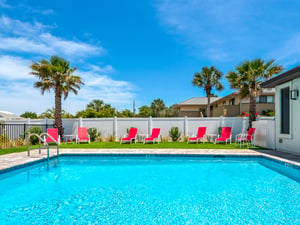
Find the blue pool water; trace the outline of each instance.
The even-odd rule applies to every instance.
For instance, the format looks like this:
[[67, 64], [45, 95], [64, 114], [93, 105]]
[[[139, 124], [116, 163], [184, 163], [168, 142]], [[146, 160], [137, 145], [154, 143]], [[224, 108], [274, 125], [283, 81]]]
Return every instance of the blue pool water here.
[[139, 156], [64, 156], [59, 159], [50, 160], [49, 169], [45, 162], [0, 175], [0, 224], [300, 224], [300, 169], [288, 167], [264, 158], [255, 157], [249, 158], [239, 157], [235, 158], [191, 157], [180, 157], [158, 156], [153, 157]]

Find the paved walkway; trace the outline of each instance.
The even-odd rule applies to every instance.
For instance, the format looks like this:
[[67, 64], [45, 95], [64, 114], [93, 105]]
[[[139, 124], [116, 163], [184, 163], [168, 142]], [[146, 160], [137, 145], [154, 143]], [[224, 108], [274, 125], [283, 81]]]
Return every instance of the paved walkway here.
[[[286, 153], [269, 150], [259, 150], [237, 149], [60, 149], [60, 154], [124, 154], [182, 154], [186, 155], [190, 154], [209, 155], [254, 155], [259, 156], [263, 155], [274, 159], [300, 166], [300, 155]], [[31, 156], [29, 157], [27, 156], [27, 152], [13, 153], [12, 154], [0, 155], [0, 170], [7, 169], [13, 167], [22, 165], [28, 163], [47, 158], [46, 150], [43, 149], [41, 154], [38, 153], [38, 150], [31, 150]], [[56, 149], [50, 149], [50, 156], [56, 155]]]

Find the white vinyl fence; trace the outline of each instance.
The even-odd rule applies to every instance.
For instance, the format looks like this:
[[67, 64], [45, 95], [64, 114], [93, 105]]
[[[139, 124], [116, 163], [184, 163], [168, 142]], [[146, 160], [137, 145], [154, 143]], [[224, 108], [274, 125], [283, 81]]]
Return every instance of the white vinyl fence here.
[[[248, 117], [221, 117], [201, 118], [181, 117], [173, 118], [175, 117], [165, 118], [119, 118], [115, 117], [113, 118], [85, 118], [63, 119], [64, 133], [66, 135], [75, 135], [78, 127], [96, 128], [99, 133], [100, 131], [103, 137], [115, 136], [118, 139], [126, 134], [128, 128], [133, 127], [138, 128], [138, 134], [150, 134], [153, 127], [154, 128], [161, 128], [161, 134], [164, 138], [169, 135], [169, 130], [173, 127], [178, 127], [181, 133], [181, 136], [191, 136], [196, 134], [199, 126], [203, 126], [207, 127], [207, 134], [218, 134], [218, 128], [225, 126], [232, 127], [232, 133], [233, 141], [237, 133], [247, 133], [248, 123]], [[267, 118], [261, 117], [253, 124], [257, 129], [255, 137], [255, 141], [257, 145], [268, 148], [273, 148], [273, 139], [275, 140], [274, 118]], [[8, 124], [45, 124], [52, 125], [55, 121], [52, 119], [26, 119], [14, 121], [10, 120], [4, 122]]]
[[254, 141], [256, 145], [270, 149], [274, 149], [276, 148], [275, 143], [276, 140], [275, 135], [275, 121], [274, 117], [270, 117], [272, 118], [266, 118], [253, 122], [253, 123], [252, 127], [256, 128], [255, 137], [254, 136]]

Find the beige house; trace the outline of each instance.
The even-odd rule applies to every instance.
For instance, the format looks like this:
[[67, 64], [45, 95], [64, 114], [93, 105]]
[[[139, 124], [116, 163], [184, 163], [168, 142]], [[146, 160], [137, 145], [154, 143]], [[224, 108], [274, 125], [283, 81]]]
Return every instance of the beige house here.
[[[249, 99], [242, 99], [237, 91], [223, 97], [211, 97], [211, 116], [214, 117], [224, 116], [227, 117], [233, 117], [238, 116], [242, 114], [242, 112], [249, 112]], [[179, 112], [179, 117], [185, 117], [183, 116], [192, 117], [199, 117], [206, 116], [207, 97], [195, 97], [179, 103], [175, 105]], [[270, 111], [274, 111], [275, 109], [274, 101], [275, 95], [275, 89], [263, 89], [262, 93], [257, 99], [256, 109], [257, 113], [261, 115], [265, 112]]]

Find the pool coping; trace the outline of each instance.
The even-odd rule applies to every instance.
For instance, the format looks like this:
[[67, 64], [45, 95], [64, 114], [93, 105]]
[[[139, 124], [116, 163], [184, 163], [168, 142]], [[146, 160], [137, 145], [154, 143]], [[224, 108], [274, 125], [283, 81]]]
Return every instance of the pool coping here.
[[[198, 156], [229, 157], [262, 157], [281, 164], [285, 166], [294, 168], [300, 170], [300, 162], [298, 162], [274, 155], [270, 154], [275, 151], [268, 150], [264, 150], [265, 152], [260, 152], [256, 150], [242, 149], [186, 149], [60, 149], [60, 153], [59, 156], [95, 156], [99, 155], [108, 156], [125, 156], [123, 155], [140, 156], [150, 155], [157, 156]], [[47, 161], [47, 157], [45, 153], [40, 155], [38, 154], [36, 149], [36, 154], [31, 157], [27, 157], [27, 152], [14, 153], [0, 156], [0, 165], [2, 165], [3, 158], [6, 156], [10, 156], [12, 159], [14, 155], [20, 158], [16, 161], [11, 162], [13, 163], [6, 162], [6, 165], [0, 167], [0, 174], [6, 173], [15, 170], [39, 163], [45, 161]], [[57, 156], [53, 150], [50, 154], [50, 159], [56, 158]]]

